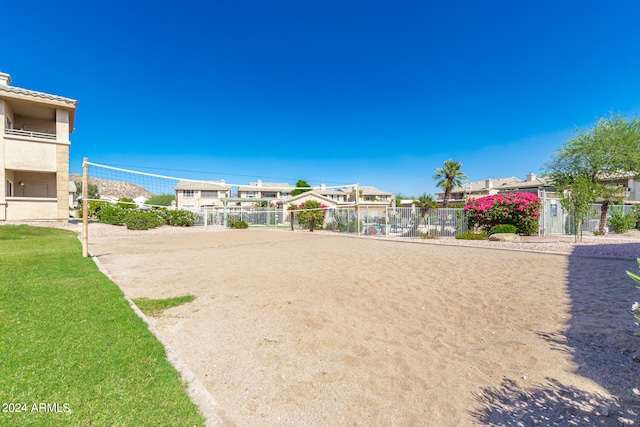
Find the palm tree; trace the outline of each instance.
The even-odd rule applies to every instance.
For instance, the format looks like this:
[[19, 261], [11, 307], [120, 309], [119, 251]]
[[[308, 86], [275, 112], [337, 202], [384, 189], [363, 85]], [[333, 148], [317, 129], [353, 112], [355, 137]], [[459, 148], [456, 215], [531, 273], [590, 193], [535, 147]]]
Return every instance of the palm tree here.
[[287, 208], [288, 211], [290, 211], [290, 215], [291, 231], [294, 231], [294, 225], [295, 213], [294, 211], [298, 208], [294, 203], [290, 203]]
[[[419, 215], [414, 222], [411, 232], [411, 235], [415, 235], [421, 221], [425, 220], [426, 217], [432, 209], [437, 209], [437, 203], [433, 196], [424, 193], [417, 199], [412, 202], [419, 210]], [[427, 232], [430, 233], [430, 230]]]
[[457, 187], [461, 187], [462, 185], [468, 178], [461, 169], [461, 163], [450, 159], [444, 162], [444, 167], [437, 168], [433, 177], [433, 180], [437, 181], [436, 185], [444, 190], [443, 208], [448, 208], [449, 201], [451, 196], [451, 191]]

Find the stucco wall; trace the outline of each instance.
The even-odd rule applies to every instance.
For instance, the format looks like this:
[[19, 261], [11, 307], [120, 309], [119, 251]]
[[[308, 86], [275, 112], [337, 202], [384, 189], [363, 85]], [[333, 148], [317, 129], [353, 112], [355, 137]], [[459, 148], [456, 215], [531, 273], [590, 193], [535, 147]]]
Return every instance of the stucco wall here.
[[32, 142], [22, 139], [5, 136], [5, 162], [4, 166], [6, 169], [55, 172], [56, 168], [57, 151], [55, 143]]
[[[50, 199], [46, 200], [40, 199], [23, 199], [9, 198], [7, 200], [6, 213], [6, 220], [29, 220], [52, 219], [57, 219], [57, 201]], [[68, 217], [68, 210], [67, 212], [67, 219]]]

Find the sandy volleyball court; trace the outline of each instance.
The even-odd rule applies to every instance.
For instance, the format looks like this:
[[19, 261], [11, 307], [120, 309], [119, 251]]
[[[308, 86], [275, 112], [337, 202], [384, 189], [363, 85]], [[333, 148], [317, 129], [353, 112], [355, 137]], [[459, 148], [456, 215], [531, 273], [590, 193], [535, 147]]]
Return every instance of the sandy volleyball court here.
[[129, 297], [165, 298], [193, 293], [196, 301], [170, 310], [151, 321], [207, 388], [232, 421], [242, 426], [304, 426], [335, 425], [382, 426], [549, 425], [635, 425], [639, 406], [629, 391], [640, 377], [637, 330], [628, 310], [640, 294], [624, 271], [638, 269], [633, 261], [336, 237], [305, 232], [236, 230], [165, 235], [159, 234], [91, 238], [90, 249]]

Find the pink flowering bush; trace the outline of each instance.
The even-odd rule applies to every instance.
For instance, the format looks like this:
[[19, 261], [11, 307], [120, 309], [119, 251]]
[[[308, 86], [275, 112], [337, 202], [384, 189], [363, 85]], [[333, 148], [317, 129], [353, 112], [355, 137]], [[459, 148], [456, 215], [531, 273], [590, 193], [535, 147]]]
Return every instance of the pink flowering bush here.
[[479, 227], [489, 229], [494, 226], [502, 224], [509, 224], [515, 226], [518, 234], [531, 235], [537, 233], [538, 229], [538, 220], [540, 215], [541, 205], [539, 197], [533, 193], [518, 192], [516, 193], [504, 193], [487, 196], [469, 201], [463, 208], [467, 216], [467, 221], [470, 228], [475, 227]]

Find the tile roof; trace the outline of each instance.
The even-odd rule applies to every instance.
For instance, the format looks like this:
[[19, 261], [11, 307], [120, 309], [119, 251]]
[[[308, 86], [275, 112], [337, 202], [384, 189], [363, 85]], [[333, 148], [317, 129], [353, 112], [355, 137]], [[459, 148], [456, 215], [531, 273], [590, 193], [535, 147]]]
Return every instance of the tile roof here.
[[37, 98], [48, 101], [54, 101], [58, 103], [62, 103], [71, 108], [76, 108], [78, 101], [73, 99], [59, 96], [31, 90], [21, 88], [13, 86], [6, 86], [0, 85], [0, 94], [5, 93], [13, 95], [19, 95], [20, 97]]
[[192, 181], [182, 180], [175, 186], [174, 190], [202, 190], [206, 191], [217, 190], [227, 191], [230, 190], [230, 186], [225, 185], [223, 181]]

